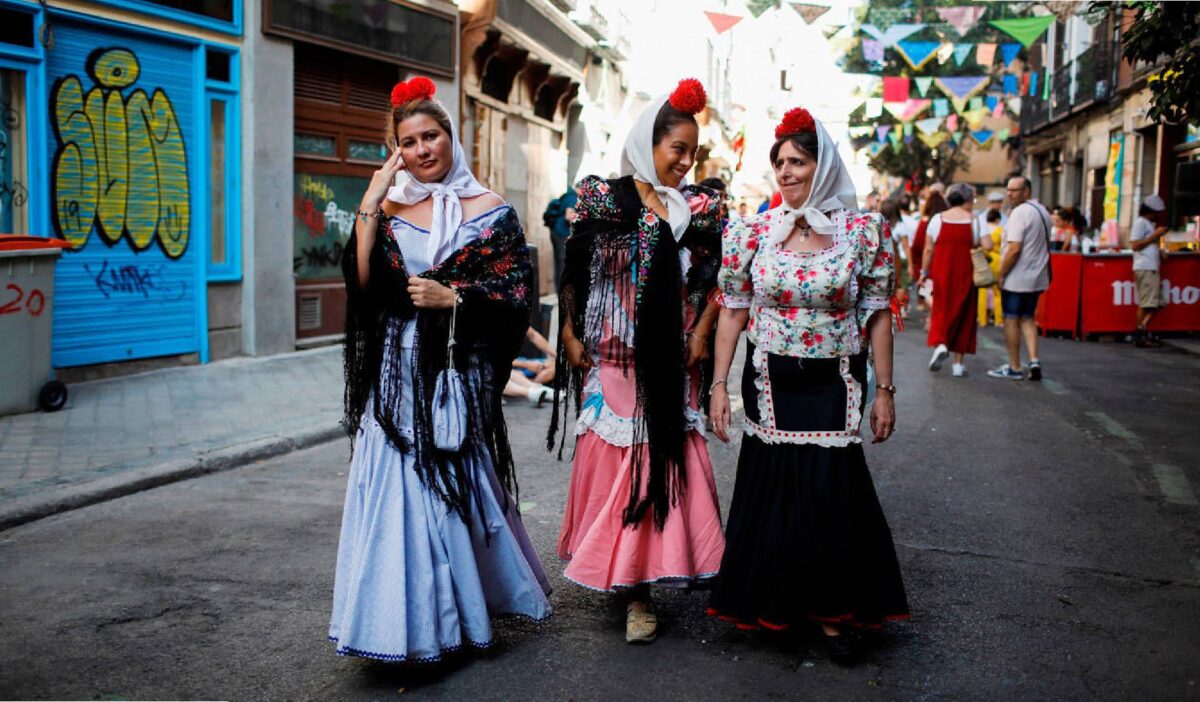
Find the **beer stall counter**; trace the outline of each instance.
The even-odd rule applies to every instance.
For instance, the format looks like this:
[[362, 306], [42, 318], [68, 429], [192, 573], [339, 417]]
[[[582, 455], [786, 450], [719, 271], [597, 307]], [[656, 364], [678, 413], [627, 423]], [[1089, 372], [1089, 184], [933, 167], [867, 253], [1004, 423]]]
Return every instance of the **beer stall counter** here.
[[[1131, 251], [1086, 253], [1051, 253], [1052, 281], [1039, 304], [1036, 319], [1043, 332], [1065, 332], [1076, 338], [1108, 333], [1132, 333], [1135, 329], [1137, 308]], [[1200, 252], [1176, 251], [1163, 256], [1161, 269], [1163, 307], [1150, 324], [1151, 330], [1157, 332], [1200, 332]]]

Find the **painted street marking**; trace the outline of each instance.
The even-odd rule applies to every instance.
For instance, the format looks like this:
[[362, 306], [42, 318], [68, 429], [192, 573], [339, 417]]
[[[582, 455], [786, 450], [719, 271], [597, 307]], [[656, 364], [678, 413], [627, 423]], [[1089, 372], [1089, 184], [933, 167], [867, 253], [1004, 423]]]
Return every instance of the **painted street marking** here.
[[1069, 391], [1060, 383], [1051, 379], [1043, 378], [1041, 382], [1042, 385], [1053, 394], [1062, 396], [1069, 394]]
[[1132, 442], [1140, 442], [1140, 438], [1135, 433], [1124, 427], [1104, 412], [1096, 411], [1090, 411], [1085, 414], [1090, 417], [1103, 426], [1104, 429], [1114, 436]]
[[1154, 464], [1153, 471], [1160, 490], [1164, 495], [1169, 503], [1192, 506], [1200, 505], [1196, 495], [1182, 469], [1176, 466], [1164, 464]]

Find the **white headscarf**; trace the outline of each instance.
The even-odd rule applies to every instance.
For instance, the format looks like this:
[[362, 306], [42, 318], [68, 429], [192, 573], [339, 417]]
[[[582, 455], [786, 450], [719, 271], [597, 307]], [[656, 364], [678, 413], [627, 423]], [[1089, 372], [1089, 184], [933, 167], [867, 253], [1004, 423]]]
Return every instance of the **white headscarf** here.
[[811, 229], [819, 234], [830, 235], [836, 234], [836, 224], [824, 213], [840, 209], [857, 209], [857, 200], [854, 185], [838, 152], [837, 145], [824, 128], [822, 123], [814, 118], [815, 129], [818, 137], [818, 152], [817, 165], [811, 180], [811, 189], [808, 197], [800, 208], [790, 208], [785, 200], [780, 206], [770, 237], [771, 242], [780, 243], [788, 237], [798, 219], [803, 217]]
[[[687, 202], [680, 189], [665, 187], [658, 178], [653, 159], [653, 127], [659, 111], [669, 98], [669, 94], [664, 94], [651, 102], [639, 116], [628, 135], [622, 152], [620, 174], [624, 176], [631, 175], [636, 179], [651, 185], [668, 209], [668, 221], [674, 236], [677, 241], [682, 237], [690, 221], [691, 213]], [[685, 186], [685, 181], [681, 181], [679, 187]]]
[[[450, 138], [453, 148], [453, 159], [450, 169], [440, 182], [423, 183], [406, 170], [401, 172], [400, 184], [389, 188], [386, 199], [405, 205], [414, 205], [429, 197], [433, 198], [433, 215], [427, 247], [427, 252], [432, 266], [439, 264], [456, 248], [453, 243], [457, 232], [463, 221], [461, 199], [473, 197], [492, 192], [476, 179], [468, 167], [464, 150], [459, 142], [453, 120], [448, 118], [451, 126]], [[435, 100], [444, 113], [446, 108]]]

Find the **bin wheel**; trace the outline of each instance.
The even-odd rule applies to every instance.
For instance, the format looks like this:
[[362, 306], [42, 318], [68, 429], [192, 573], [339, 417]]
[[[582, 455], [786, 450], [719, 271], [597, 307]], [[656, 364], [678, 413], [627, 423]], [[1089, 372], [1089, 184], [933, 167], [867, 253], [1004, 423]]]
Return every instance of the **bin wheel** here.
[[50, 380], [41, 387], [38, 397], [38, 405], [41, 410], [48, 412], [52, 412], [57, 411], [63, 408], [67, 400], [68, 394], [67, 388], [64, 383], [56, 380]]

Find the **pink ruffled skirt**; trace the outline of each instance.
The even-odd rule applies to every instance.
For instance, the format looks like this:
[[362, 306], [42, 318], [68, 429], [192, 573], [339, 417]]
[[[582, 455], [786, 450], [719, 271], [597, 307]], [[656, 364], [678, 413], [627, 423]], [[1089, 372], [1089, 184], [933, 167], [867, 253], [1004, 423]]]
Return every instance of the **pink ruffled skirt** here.
[[672, 507], [662, 531], [655, 530], [651, 513], [635, 529], [622, 524], [622, 514], [629, 500], [633, 447], [612, 446], [590, 430], [577, 439], [570, 489], [558, 544], [558, 555], [569, 562], [564, 574], [571, 581], [594, 590], [611, 591], [647, 583], [684, 587], [717, 575], [725, 546], [716, 486], [705, 440], [696, 430], [688, 433], [685, 446], [685, 469], [688, 483], [678, 504]]

